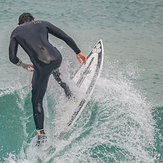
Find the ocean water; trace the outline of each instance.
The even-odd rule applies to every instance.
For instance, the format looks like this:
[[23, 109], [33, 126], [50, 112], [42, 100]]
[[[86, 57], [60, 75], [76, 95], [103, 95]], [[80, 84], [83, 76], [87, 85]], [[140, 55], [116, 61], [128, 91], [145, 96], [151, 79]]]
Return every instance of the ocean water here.
[[[74, 0], [20, 0], [0, 0], [0, 72], [1, 76], [0, 81], [0, 162], [11, 163], [89, 163], [112, 163], [116, 162], [121, 163], [163, 163], [163, 72], [163, 0], [157, 0]], [[29, 12], [34, 16], [36, 20], [46, 20], [59, 27], [72, 37], [78, 45], [83, 53], [87, 55], [99, 39], [103, 40], [105, 56], [103, 69], [93, 94], [90, 100], [81, 115], [63, 141], [56, 141], [52, 138], [55, 133], [55, 113], [62, 105], [64, 97], [64, 93], [51, 76], [44, 100], [45, 120], [45, 127], [48, 136], [55, 147], [47, 153], [37, 150], [30, 141], [35, 133], [35, 129], [32, 112], [31, 97], [31, 82], [32, 74], [12, 64], [8, 58], [8, 48], [11, 31], [17, 26], [19, 15], [25, 12]], [[50, 36], [50, 42], [59, 49], [63, 56], [63, 62], [61, 69], [63, 79], [69, 82], [71, 77], [79, 65], [74, 52], [62, 41]], [[19, 46], [18, 57], [25, 62], [30, 63], [29, 59], [23, 50]]]

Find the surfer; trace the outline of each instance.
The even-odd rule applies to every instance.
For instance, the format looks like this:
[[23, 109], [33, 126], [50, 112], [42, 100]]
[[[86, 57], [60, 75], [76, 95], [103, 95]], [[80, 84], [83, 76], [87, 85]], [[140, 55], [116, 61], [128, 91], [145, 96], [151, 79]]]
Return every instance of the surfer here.
[[[49, 78], [50, 75], [53, 74], [56, 80], [65, 91], [66, 95], [69, 97], [72, 95], [67, 84], [62, 82], [58, 68], [60, 67], [62, 60], [62, 56], [60, 52], [53, 45], [49, 43], [48, 38], [49, 33], [56, 37], [65, 41], [68, 46], [75, 52], [78, 60], [81, 64], [81, 59], [86, 65], [86, 58], [84, 54], [80, 50], [72, 38], [63, 31], [49, 22], [40, 20], [36, 21], [33, 16], [29, 13], [22, 13], [19, 18], [19, 26], [14, 29], [12, 33], [10, 38], [9, 51], [9, 58], [12, 63], [18, 66], [22, 66], [26, 70], [33, 72], [32, 83], [32, 97], [33, 115], [35, 123], [37, 135], [38, 139], [36, 145], [38, 146], [42, 143], [48, 140], [47, 139], [43, 125], [44, 120], [43, 99], [46, 91]], [[17, 56], [18, 45], [20, 45], [28, 55], [32, 63], [33, 64], [27, 64], [22, 62]]]

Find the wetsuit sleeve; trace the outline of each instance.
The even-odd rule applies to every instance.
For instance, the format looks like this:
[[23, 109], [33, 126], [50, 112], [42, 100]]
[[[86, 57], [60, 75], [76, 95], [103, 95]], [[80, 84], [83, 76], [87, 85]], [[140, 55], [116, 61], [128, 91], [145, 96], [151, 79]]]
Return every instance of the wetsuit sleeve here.
[[56, 37], [61, 39], [66, 42], [67, 45], [73, 49], [76, 54], [79, 54], [81, 51], [80, 50], [72, 38], [69, 36], [63, 31], [57, 27], [49, 23], [48, 22], [48, 27], [47, 27], [50, 34], [54, 35]]
[[15, 55], [17, 55], [18, 44], [14, 37], [11, 37], [9, 47], [9, 57], [10, 61], [14, 64], [17, 64], [19, 62], [19, 58]]

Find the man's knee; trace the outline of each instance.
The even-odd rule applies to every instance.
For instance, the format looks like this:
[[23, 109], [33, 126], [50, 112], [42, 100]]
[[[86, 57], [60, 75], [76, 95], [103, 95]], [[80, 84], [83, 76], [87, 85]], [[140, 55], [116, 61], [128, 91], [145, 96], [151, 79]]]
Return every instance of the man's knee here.
[[36, 107], [37, 109], [38, 114], [41, 114], [43, 111], [42, 104], [38, 103]]
[[41, 103], [33, 103], [33, 108], [34, 114], [42, 114], [43, 112], [43, 108]]

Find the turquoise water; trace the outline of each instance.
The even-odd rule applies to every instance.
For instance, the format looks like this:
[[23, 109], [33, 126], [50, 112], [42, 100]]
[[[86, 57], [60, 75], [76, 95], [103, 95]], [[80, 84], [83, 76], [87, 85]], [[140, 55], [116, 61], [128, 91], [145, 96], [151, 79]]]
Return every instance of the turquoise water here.
[[[1, 0], [0, 3], [0, 72], [1, 76], [0, 81], [0, 162], [13, 163], [33, 163], [37, 162], [60, 163], [82, 163], [89, 162], [94, 163], [98, 162], [111, 163], [117, 162], [128, 163], [163, 163], [163, 104], [162, 100], [163, 96], [163, 59], [162, 55], [163, 51], [163, 4], [162, 0], [111, 0], [38, 0], [19, 1], [17, 0]], [[64, 140], [54, 142], [55, 147], [48, 153], [44, 153], [36, 150], [31, 144], [30, 140], [35, 133], [35, 128], [32, 114], [31, 97], [31, 83], [32, 74], [10, 63], [8, 59], [8, 50], [9, 38], [12, 31], [17, 25], [19, 15], [24, 12], [29, 12], [34, 16], [36, 20], [47, 20], [59, 27], [71, 36], [76, 42], [84, 54], [88, 54], [89, 52], [99, 39], [103, 39], [105, 55], [103, 70], [91, 99], [82, 113], [80, 117]], [[49, 139], [53, 142], [55, 116], [55, 112], [62, 104], [63, 93], [51, 76], [49, 83], [47, 92], [44, 99], [45, 119], [45, 126]], [[65, 80], [69, 80], [79, 64], [72, 50], [68, 48], [66, 44], [56, 38], [50, 37], [51, 43], [59, 49], [63, 55], [63, 63], [61, 67]], [[24, 51], [19, 46], [18, 56], [25, 62], [31, 62]]]

